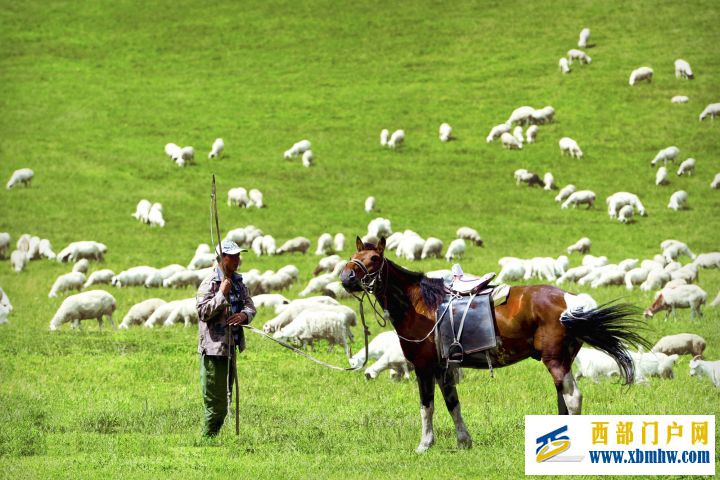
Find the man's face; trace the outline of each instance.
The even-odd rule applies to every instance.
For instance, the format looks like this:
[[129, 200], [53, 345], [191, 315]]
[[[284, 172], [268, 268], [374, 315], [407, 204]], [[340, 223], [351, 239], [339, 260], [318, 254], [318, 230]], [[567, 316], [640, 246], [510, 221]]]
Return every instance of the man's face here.
[[222, 261], [225, 272], [232, 273], [236, 271], [239, 265], [240, 259], [240, 254], [229, 255], [227, 254], [223, 254]]

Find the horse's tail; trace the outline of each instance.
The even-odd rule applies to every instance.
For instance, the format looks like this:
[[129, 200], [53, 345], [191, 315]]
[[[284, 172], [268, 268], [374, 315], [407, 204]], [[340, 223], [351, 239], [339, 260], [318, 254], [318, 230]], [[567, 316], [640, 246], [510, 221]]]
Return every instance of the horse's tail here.
[[584, 311], [578, 310], [562, 313], [560, 320], [561, 324], [565, 327], [570, 335], [607, 354], [615, 360], [627, 384], [633, 383], [635, 367], [627, 348], [630, 343], [650, 349], [651, 345], [638, 331], [646, 328], [646, 324], [640, 317], [641, 310], [635, 306], [625, 303], [608, 302], [593, 309]]

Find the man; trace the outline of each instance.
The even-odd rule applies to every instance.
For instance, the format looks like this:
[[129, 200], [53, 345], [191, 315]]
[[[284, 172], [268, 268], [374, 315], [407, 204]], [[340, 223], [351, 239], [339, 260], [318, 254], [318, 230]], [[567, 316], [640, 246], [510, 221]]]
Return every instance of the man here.
[[[247, 288], [243, 283], [241, 275], [236, 272], [240, 262], [240, 253], [248, 250], [241, 249], [233, 240], [226, 240], [221, 243], [221, 262], [201, 284], [196, 296], [199, 321], [199, 338], [198, 351], [200, 355], [200, 372], [205, 414], [203, 434], [207, 436], [214, 436], [218, 434], [227, 413], [227, 389], [232, 387], [235, 372], [228, 371], [229, 357], [235, 354], [230, 348], [229, 339], [240, 353], [245, 349], [245, 341], [243, 329], [239, 326], [251, 321], [256, 312], [254, 304]], [[228, 333], [228, 327], [231, 328], [232, 339]]]

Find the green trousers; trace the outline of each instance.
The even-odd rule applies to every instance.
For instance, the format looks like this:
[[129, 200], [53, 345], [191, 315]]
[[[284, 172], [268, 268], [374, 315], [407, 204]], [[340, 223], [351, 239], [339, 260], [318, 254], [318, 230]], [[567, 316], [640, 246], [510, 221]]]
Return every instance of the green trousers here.
[[[204, 420], [203, 435], [208, 436], [214, 436], [218, 434], [221, 427], [227, 414], [227, 389], [228, 357], [218, 356], [212, 356], [200, 354], [200, 372], [201, 386], [204, 405]], [[231, 386], [234, 378], [230, 377]]]

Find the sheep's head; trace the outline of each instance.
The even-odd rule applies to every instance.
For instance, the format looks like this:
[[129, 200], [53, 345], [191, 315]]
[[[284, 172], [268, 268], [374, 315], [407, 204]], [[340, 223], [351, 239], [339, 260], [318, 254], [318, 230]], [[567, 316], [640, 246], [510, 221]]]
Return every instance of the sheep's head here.
[[697, 373], [697, 369], [699, 365], [700, 356], [695, 356], [689, 363], [689, 372], [690, 376], [695, 376]]

